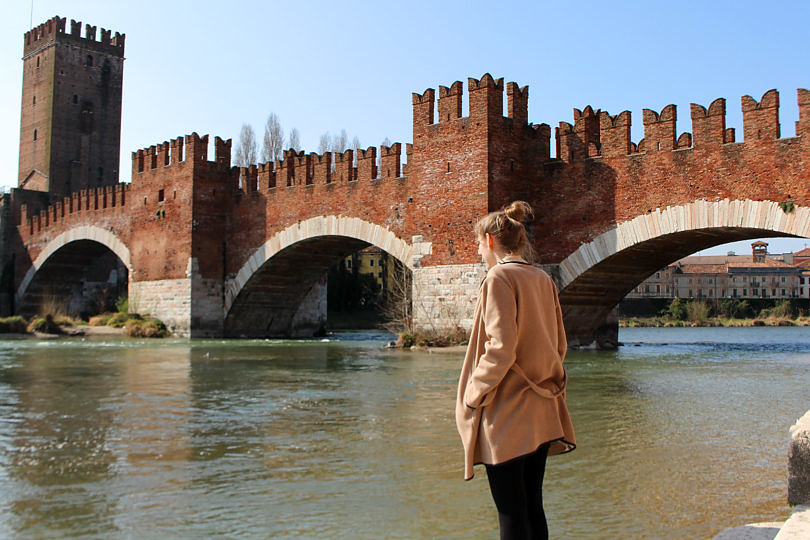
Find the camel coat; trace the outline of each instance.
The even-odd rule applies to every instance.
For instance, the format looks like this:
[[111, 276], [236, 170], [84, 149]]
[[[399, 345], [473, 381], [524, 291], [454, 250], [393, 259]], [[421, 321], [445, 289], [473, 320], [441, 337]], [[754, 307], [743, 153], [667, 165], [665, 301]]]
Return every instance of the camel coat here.
[[567, 345], [556, 287], [550, 277], [542, 270], [519, 260], [507, 258], [489, 270], [479, 292], [471, 334], [459, 382], [456, 407], [456, 423], [465, 449], [465, 480], [473, 478], [473, 465], [482, 463], [496, 465], [533, 452], [540, 446], [550, 442], [549, 455], [564, 453], [575, 449], [575, 437], [565, 400], [566, 375], [563, 363]]

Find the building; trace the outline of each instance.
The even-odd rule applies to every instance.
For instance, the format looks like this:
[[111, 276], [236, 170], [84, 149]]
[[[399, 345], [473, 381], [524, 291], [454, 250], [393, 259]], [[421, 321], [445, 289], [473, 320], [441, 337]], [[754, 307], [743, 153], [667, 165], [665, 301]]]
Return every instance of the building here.
[[692, 256], [684, 258], [652, 275], [633, 290], [626, 298], [695, 298], [700, 299], [733, 298], [747, 299], [756, 298], [810, 298], [810, 271], [806, 267], [810, 262], [810, 249], [805, 255], [793, 254], [767, 254], [767, 242], [753, 242], [751, 255], [737, 255], [730, 253], [725, 256]]
[[52, 201], [60, 201], [63, 197], [83, 189], [115, 185], [119, 180], [119, 166], [124, 50], [124, 35], [101, 28], [98, 40], [96, 26], [85, 25], [85, 33], [81, 36], [81, 22], [71, 21], [70, 32], [66, 32], [66, 18], [55, 17], [26, 33], [24, 37], [23, 73], [18, 186], [24, 189], [48, 193]]

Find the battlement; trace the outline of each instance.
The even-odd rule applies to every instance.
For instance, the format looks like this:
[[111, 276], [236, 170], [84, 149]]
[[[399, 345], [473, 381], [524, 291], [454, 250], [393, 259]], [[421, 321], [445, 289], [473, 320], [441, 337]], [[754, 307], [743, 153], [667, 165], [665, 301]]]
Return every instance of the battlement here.
[[20, 211], [20, 224], [18, 228], [24, 240], [28, 238], [63, 222], [92, 212], [94, 216], [99, 211], [112, 211], [123, 208], [126, 204], [131, 186], [125, 183], [120, 183], [116, 185], [81, 190], [70, 195], [35, 214], [29, 215], [27, 205], [23, 204]]
[[[649, 153], [716, 146], [735, 142], [736, 136], [735, 128], [726, 128], [726, 99], [718, 98], [707, 107], [692, 102], [690, 110], [692, 123], [692, 132], [683, 133], [676, 137], [677, 107], [673, 104], [668, 105], [659, 112], [643, 108], [644, 138], [635, 145], [630, 139], [631, 112], [625, 111], [615, 116], [589, 106], [573, 110], [574, 123], [561, 122], [555, 132], [557, 141], [557, 155], [564, 163], [599, 156], [617, 156], [635, 153]], [[781, 138], [779, 119], [779, 92], [773, 89], [766, 92], [759, 101], [748, 95], [741, 98], [744, 133], [744, 142], [771, 141]], [[797, 97], [799, 109], [799, 119], [796, 123], [796, 136], [810, 136], [810, 91], [798, 88]]]
[[231, 168], [231, 155], [232, 139], [224, 140], [217, 136], [214, 140], [215, 157], [213, 162], [208, 161], [209, 135], [200, 136], [195, 132], [188, 135], [182, 136], [142, 149], [132, 152], [132, 179], [134, 180], [145, 173], [149, 172], [153, 173], [164, 168], [189, 163], [207, 163], [218, 168], [227, 169]]
[[45, 46], [59, 40], [65, 40], [75, 44], [96, 49], [100, 48], [109, 53], [122, 57], [124, 53], [125, 35], [118, 32], [113, 35], [111, 30], [100, 28], [100, 39], [96, 39], [98, 27], [86, 24], [83, 37], [81, 30], [82, 23], [71, 19], [70, 33], [66, 32], [66, 19], [56, 16], [32, 29], [24, 34], [24, 58], [38, 51]]
[[[467, 84], [469, 95], [469, 119], [486, 119], [488, 122], [503, 118], [504, 78], [494, 79], [488, 72], [479, 79], [469, 78]], [[438, 123], [452, 122], [462, 118], [462, 105], [463, 83], [455, 80], [450, 86], [439, 86], [438, 113]], [[412, 93], [414, 131], [420, 131], [435, 123], [435, 89], [429, 88], [422, 94]], [[511, 118], [517, 124], [524, 125], [528, 124], [528, 86], [520, 87], [511, 81], [507, 86], [507, 118]]]

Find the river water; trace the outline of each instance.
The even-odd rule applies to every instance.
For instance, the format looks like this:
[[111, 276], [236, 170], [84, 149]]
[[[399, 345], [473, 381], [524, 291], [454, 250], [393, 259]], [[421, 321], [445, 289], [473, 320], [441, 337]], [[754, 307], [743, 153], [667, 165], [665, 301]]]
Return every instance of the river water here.
[[[325, 341], [0, 340], [0, 538], [496, 538], [497, 522], [483, 469], [477, 468], [475, 480], [464, 482], [461, 450], [453, 419], [455, 387], [463, 353], [431, 353], [382, 349], [386, 334], [357, 333], [336, 335]], [[571, 454], [550, 458], [544, 487], [552, 538], [709, 538], [727, 526], [786, 519], [786, 456], [790, 425], [810, 407], [810, 329], [798, 328], [621, 329], [622, 348], [617, 352], [573, 351], [568, 354], [569, 402], [580, 446]]]

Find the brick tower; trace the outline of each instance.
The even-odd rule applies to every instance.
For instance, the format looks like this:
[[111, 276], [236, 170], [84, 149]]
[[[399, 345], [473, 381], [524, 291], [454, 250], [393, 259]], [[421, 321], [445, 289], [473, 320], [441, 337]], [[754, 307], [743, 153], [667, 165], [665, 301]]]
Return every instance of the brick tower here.
[[118, 180], [124, 50], [124, 35], [101, 28], [100, 39], [96, 40], [96, 26], [85, 25], [85, 35], [81, 36], [81, 22], [71, 21], [70, 32], [66, 33], [66, 19], [57, 16], [25, 33], [18, 186], [26, 189], [49, 192], [51, 200], [59, 199], [81, 189], [116, 184]]

